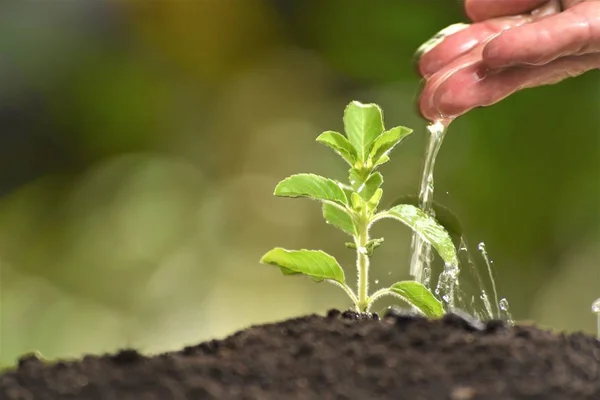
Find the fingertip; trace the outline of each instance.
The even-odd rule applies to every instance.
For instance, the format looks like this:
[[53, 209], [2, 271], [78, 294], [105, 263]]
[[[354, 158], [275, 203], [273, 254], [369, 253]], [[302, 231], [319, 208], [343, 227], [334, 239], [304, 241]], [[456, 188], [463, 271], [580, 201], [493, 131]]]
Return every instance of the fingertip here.
[[449, 26], [436, 33], [436, 34], [418, 48], [414, 55], [414, 61], [417, 67], [418, 73], [423, 77], [427, 78], [437, 71], [441, 65], [450, 62], [455, 55], [446, 53], [452, 53], [454, 49], [447, 49], [448, 46], [444, 46], [443, 42], [470, 27], [470, 24], [461, 23], [457, 23]]

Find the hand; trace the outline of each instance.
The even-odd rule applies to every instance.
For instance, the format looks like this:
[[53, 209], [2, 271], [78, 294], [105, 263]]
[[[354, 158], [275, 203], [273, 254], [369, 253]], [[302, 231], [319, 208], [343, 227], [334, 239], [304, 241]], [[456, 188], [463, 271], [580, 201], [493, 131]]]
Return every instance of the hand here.
[[421, 114], [429, 120], [453, 119], [476, 107], [491, 105], [522, 89], [557, 83], [569, 77], [578, 76], [589, 70], [600, 68], [600, 0], [562, 0], [563, 11], [560, 0], [465, 0], [466, 11], [473, 23], [447, 36], [433, 48], [424, 52], [419, 61], [419, 69], [426, 82], [420, 98], [419, 106]]

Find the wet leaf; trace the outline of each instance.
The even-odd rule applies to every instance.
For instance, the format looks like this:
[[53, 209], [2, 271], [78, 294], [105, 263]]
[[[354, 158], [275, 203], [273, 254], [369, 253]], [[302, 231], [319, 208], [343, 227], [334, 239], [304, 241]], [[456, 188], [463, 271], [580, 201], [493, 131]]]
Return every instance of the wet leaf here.
[[336, 181], [313, 174], [297, 174], [289, 177], [280, 182], [276, 187], [274, 193], [276, 196], [287, 197], [305, 197], [317, 200], [324, 200], [336, 202], [342, 204], [348, 204], [348, 200], [344, 191]]
[[402, 281], [396, 283], [389, 288], [390, 292], [391, 292], [405, 300], [407, 303], [411, 304], [421, 311], [425, 316], [432, 318], [440, 317], [444, 315], [444, 309], [442, 303], [423, 285], [415, 281]]
[[356, 150], [359, 161], [364, 161], [369, 153], [372, 145], [376, 138], [383, 133], [384, 128], [382, 112], [378, 105], [374, 104], [363, 104], [357, 101], [352, 101], [346, 108], [344, 114], [344, 126], [347, 137]]
[[342, 269], [335, 258], [320, 250], [288, 250], [281, 248], [274, 248], [263, 256], [260, 261], [262, 263], [277, 266], [284, 275], [293, 275], [300, 274], [305, 275], [317, 282], [325, 280], [331, 280], [343, 284], [345, 283], [345, 277]]
[[422, 238], [433, 246], [445, 262], [453, 265], [457, 265], [458, 261], [456, 249], [448, 232], [432, 217], [424, 213], [420, 208], [407, 204], [402, 204], [377, 214], [383, 217], [396, 219], [403, 223], [419, 234]]
[[[462, 225], [457, 215], [453, 213], [450, 209], [433, 200], [431, 207], [437, 222], [445, 228], [451, 237], [456, 248], [459, 248], [463, 233]], [[410, 204], [417, 207], [419, 206], [419, 198], [415, 195], [407, 195], [395, 200], [392, 204], [392, 206], [403, 204]]]
[[339, 155], [351, 166], [353, 166], [357, 160], [357, 151], [348, 140], [345, 136], [337, 132], [331, 131], [326, 131], [317, 137], [316, 141], [325, 145], [332, 149]]

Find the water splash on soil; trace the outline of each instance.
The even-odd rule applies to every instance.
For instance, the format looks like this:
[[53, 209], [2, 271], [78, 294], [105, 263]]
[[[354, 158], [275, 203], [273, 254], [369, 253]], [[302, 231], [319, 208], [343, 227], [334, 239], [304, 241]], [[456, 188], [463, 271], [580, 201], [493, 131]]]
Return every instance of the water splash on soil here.
[[592, 305], [592, 312], [596, 314], [597, 316], [597, 336], [599, 340], [600, 338], [600, 298], [596, 300], [595, 300], [593, 304]]

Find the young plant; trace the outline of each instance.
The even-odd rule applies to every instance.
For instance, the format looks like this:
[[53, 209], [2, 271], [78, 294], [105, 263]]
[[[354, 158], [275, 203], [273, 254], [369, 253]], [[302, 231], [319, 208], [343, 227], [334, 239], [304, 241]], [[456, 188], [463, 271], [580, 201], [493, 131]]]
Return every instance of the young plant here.
[[428, 317], [438, 317], [444, 314], [442, 303], [423, 285], [415, 281], [400, 281], [387, 288], [380, 289], [369, 296], [369, 260], [373, 253], [382, 243], [383, 238], [370, 238], [370, 229], [375, 223], [384, 219], [393, 219], [401, 222], [419, 234], [433, 246], [446, 263], [457, 264], [456, 251], [451, 238], [444, 228], [433, 218], [414, 205], [400, 204], [386, 210], [377, 210], [384, 191], [381, 187], [383, 180], [381, 173], [376, 171], [379, 166], [389, 161], [389, 155], [393, 148], [411, 134], [413, 130], [400, 126], [385, 130], [382, 111], [376, 104], [363, 104], [354, 100], [346, 107], [343, 119], [346, 136], [337, 132], [326, 131], [315, 140], [333, 149], [349, 166], [349, 185], [328, 178], [312, 174], [297, 174], [282, 180], [275, 188], [274, 195], [284, 197], [306, 197], [321, 202], [323, 217], [329, 223], [352, 237], [353, 241], [345, 245], [356, 251], [358, 277], [357, 292], [353, 291], [346, 282], [344, 272], [335, 258], [320, 250], [288, 250], [276, 247], [261, 257], [261, 263], [277, 266], [284, 275], [303, 274], [318, 282], [325, 281], [335, 284], [344, 290], [352, 300], [357, 312], [368, 312], [374, 301], [385, 295], [396, 296], [415, 307]]

